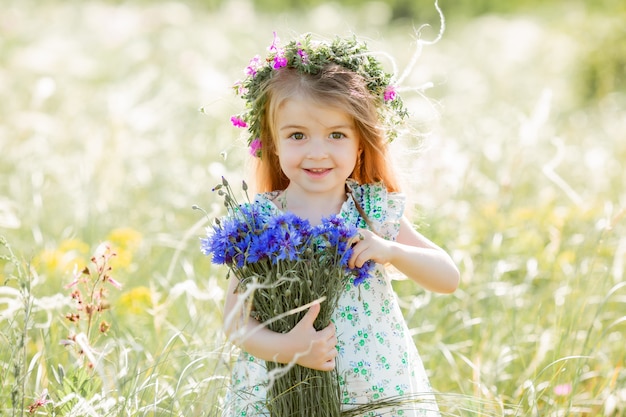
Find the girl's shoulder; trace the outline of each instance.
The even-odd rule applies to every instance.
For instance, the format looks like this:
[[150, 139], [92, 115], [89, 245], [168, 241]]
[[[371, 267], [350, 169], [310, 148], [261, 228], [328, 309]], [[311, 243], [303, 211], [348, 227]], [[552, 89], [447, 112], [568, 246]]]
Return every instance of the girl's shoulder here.
[[279, 211], [276, 205], [275, 201], [278, 196], [283, 192], [281, 191], [271, 191], [267, 192], [257, 193], [254, 197], [252, 204], [260, 210], [269, 214], [275, 214]]
[[262, 203], [273, 202], [282, 192], [283, 191], [275, 190], [277, 191], [273, 191], [257, 193], [254, 198], [254, 203]]
[[350, 178], [347, 182], [348, 190], [363, 210], [372, 221], [379, 222], [383, 222], [399, 220], [402, 216], [404, 212], [406, 201], [406, 195], [400, 192], [389, 192], [384, 183], [380, 182], [372, 183], [360, 184]]

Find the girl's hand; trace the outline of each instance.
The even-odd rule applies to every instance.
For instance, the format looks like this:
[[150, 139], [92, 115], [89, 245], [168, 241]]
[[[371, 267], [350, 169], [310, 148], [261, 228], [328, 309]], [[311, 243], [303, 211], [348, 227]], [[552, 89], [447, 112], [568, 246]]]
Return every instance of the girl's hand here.
[[335, 358], [338, 354], [336, 349], [337, 339], [335, 335], [335, 327], [332, 323], [318, 332], [312, 325], [320, 312], [320, 303], [311, 306], [309, 310], [294, 328], [289, 333], [280, 333], [272, 331], [263, 324], [250, 317], [245, 300], [241, 300], [236, 292], [237, 280], [231, 279], [229, 285], [229, 289], [226, 297], [224, 321], [225, 332], [232, 342], [254, 356], [262, 360], [286, 364], [295, 363], [308, 368], [324, 371], [332, 371], [335, 366]]
[[391, 248], [393, 242], [380, 237], [369, 230], [363, 229], [359, 229], [357, 234], [351, 238], [350, 244], [354, 245], [352, 255], [347, 265], [351, 268], [361, 268], [366, 261], [371, 260], [377, 263], [384, 264], [389, 263], [391, 259]]
[[335, 358], [337, 354], [336, 346], [337, 340], [335, 333], [335, 327], [332, 322], [325, 328], [319, 331], [314, 328], [313, 324], [320, 311], [320, 304], [314, 304], [296, 326], [287, 334], [290, 351], [294, 352], [293, 358], [298, 365], [317, 370], [324, 371], [332, 371], [335, 367]]
[[415, 230], [410, 222], [402, 216], [398, 234], [395, 241], [383, 239], [369, 230], [359, 229], [357, 234], [352, 238], [353, 252], [348, 264], [349, 268], [360, 267], [367, 261], [371, 260], [380, 264], [391, 264], [409, 278], [428, 290], [440, 293], [450, 293], [455, 291], [460, 281], [460, 272], [448, 254], [442, 249]]

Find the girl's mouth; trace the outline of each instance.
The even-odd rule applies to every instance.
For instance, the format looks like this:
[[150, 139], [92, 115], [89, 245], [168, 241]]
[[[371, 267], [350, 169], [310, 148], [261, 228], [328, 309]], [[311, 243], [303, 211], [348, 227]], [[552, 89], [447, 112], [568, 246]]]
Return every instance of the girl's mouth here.
[[321, 176], [331, 171], [331, 169], [329, 168], [310, 168], [304, 170], [309, 174], [313, 176]]

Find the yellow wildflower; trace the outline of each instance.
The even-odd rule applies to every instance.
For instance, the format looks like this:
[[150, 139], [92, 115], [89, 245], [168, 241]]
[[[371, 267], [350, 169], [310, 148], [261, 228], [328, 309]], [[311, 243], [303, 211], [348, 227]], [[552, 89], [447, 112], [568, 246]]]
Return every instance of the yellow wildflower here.
[[117, 257], [111, 260], [112, 266], [115, 269], [128, 269], [132, 262], [134, 254], [138, 249], [142, 241], [142, 234], [135, 230], [130, 228], [116, 228], [109, 233], [106, 239], [111, 244], [112, 248], [116, 253]]
[[66, 239], [60, 243], [58, 247], [53, 249], [45, 249], [38, 255], [35, 261], [35, 265], [42, 271], [60, 271], [71, 270], [75, 264], [85, 264], [90, 250], [89, 245], [81, 240], [75, 239]]
[[119, 304], [118, 305], [120, 310], [125, 310], [133, 314], [139, 314], [146, 311], [146, 309], [152, 306], [152, 294], [150, 289], [144, 286], [138, 286], [122, 294], [119, 300]]

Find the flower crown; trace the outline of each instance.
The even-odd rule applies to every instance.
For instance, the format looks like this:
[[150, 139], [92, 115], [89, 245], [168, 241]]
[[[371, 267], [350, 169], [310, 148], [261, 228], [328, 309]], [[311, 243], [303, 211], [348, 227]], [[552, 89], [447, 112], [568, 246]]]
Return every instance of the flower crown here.
[[284, 67], [293, 68], [302, 73], [315, 75], [319, 73], [326, 64], [335, 63], [362, 76], [377, 105], [380, 120], [387, 130], [388, 141], [392, 141], [398, 134], [397, 128], [406, 117], [408, 113], [392, 82], [392, 76], [384, 71], [380, 62], [368, 52], [365, 44], [357, 41], [356, 37], [345, 39], [337, 37], [331, 42], [314, 42], [310, 34], [306, 34], [299, 39], [293, 40], [284, 47], [279, 46], [280, 40], [274, 31], [274, 40], [269, 48], [267, 57], [263, 59], [258, 55], [251, 59], [245, 70], [246, 78], [234, 84], [235, 93], [246, 101], [245, 112], [231, 117], [231, 123], [236, 127], [247, 128], [250, 135], [247, 140], [251, 155], [261, 157], [260, 122], [266, 97], [261, 97], [261, 90], [266, 82], [272, 77], [274, 72]]

